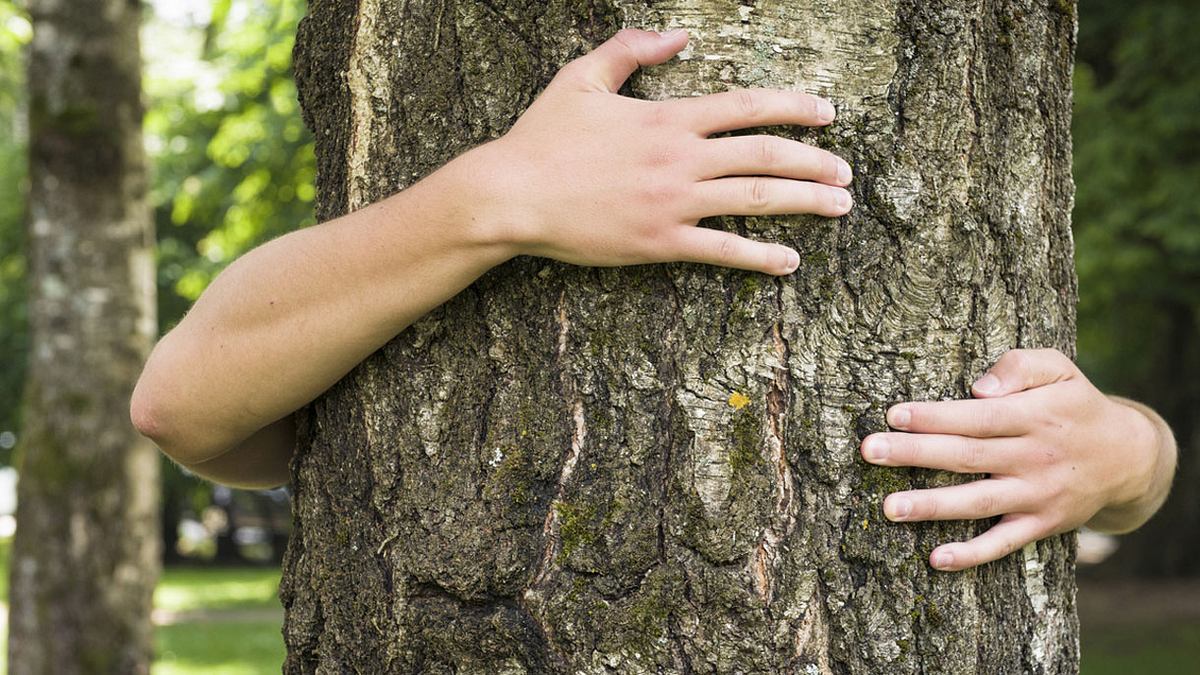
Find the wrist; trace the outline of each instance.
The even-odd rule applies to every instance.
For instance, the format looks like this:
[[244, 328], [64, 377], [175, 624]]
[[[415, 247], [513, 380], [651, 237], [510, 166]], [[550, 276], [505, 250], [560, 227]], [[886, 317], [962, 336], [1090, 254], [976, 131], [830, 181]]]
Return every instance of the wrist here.
[[1149, 519], [1165, 500], [1174, 473], [1175, 461], [1175, 444], [1170, 428], [1153, 410], [1139, 403], [1110, 395], [1109, 400], [1115, 407], [1114, 411], [1125, 419], [1127, 446], [1132, 455], [1122, 481], [1113, 492], [1104, 508], [1096, 514], [1089, 524], [1094, 529], [1117, 533], [1132, 531]]
[[504, 186], [513, 167], [504, 158], [504, 151], [497, 140], [477, 147], [459, 156], [430, 177], [439, 196], [448, 202], [447, 206], [454, 221], [461, 224], [465, 246], [485, 251], [497, 264], [524, 253], [523, 238], [520, 233], [520, 220], [511, 198], [512, 191]]
[[1151, 491], [1159, 454], [1159, 434], [1153, 422], [1140, 410], [1115, 397], [1109, 397], [1118, 412], [1124, 415], [1129, 441], [1128, 448], [1132, 455], [1128, 470], [1125, 474], [1126, 479], [1109, 502], [1114, 505], [1132, 505], [1143, 499]]

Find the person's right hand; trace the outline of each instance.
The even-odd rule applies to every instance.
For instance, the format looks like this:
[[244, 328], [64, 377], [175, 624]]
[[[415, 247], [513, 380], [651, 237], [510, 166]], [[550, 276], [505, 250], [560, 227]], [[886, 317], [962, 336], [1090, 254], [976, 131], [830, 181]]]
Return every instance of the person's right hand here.
[[819, 126], [832, 122], [835, 108], [826, 100], [799, 92], [753, 89], [661, 102], [633, 99], [614, 93], [638, 67], [663, 63], [684, 48], [689, 38], [684, 30], [665, 34], [625, 29], [592, 52], [566, 65], [506, 136], [483, 147], [488, 184], [500, 189], [494, 196], [501, 236], [517, 254], [544, 256], [579, 265], [609, 266], [676, 261], [702, 262], [780, 275], [795, 271], [800, 257], [783, 245], [752, 241], [731, 233], [695, 226], [700, 219], [707, 216], [811, 213], [834, 217], [847, 213], [853, 202], [844, 187], [851, 181], [851, 167], [835, 155], [809, 145], [769, 135], [709, 138], [712, 134], [751, 127], [788, 124]]

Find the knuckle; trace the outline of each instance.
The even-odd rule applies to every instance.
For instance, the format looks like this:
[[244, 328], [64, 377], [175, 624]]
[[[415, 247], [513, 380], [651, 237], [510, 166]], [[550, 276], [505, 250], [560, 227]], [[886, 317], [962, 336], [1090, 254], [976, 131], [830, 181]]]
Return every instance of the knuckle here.
[[747, 180], [745, 189], [746, 191], [745, 199], [748, 206], [753, 210], [761, 212], [766, 210], [770, 205], [770, 190], [769, 183], [765, 178], [759, 177], [754, 177]]
[[998, 514], [995, 510], [998, 506], [998, 502], [995, 496], [989, 492], [984, 492], [973, 497], [971, 501], [971, 506], [975, 514], [981, 517], [987, 517]]
[[617, 32], [612, 38], [615, 43], [626, 49], [632, 50], [633, 41], [637, 39], [639, 31], [630, 28], [626, 28]]
[[673, 165], [677, 163], [679, 159], [679, 153], [672, 147], [665, 145], [658, 145], [646, 149], [643, 161], [644, 165], [650, 168], [665, 168]]
[[1066, 355], [1057, 349], [1047, 349], [1048, 355], [1051, 361], [1057, 365], [1061, 369], [1065, 372], [1075, 375], [1080, 373], [1078, 367], [1074, 361]]
[[656, 102], [648, 106], [644, 115], [644, 125], [649, 128], [654, 129], [658, 129], [669, 125], [674, 120], [674, 114], [670, 107], [661, 103]]
[[1060, 449], [1053, 443], [1044, 443], [1038, 450], [1037, 454], [1039, 462], [1044, 466], [1052, 466], [1060, 462], [1061, 453]]
[[762, 115], [762, 104], [759, 97], [749, 90], [743, 89], [733, 92], [733, 97], [734, 103], [740, 115], [747, 120], [756, 120]]
[[581, 78], [584, 72], [585, 67], [581, 59], [576, 59], [561, 67], [554, 78], [554, 82], [561, 83], [568, 82]]
[[1038, 429], [1044, 431], [1051, 431], [1057, 429], [1062, 426], [1062, 422], [1056, 410], [1050, 406], [1037, 406], [1021, 410], [1016, 412], [1023, 413], [1026, 418], [1030, 420], [1032, 428]]
[[1007, 368], [1019, 373], [1023, 372], [1028, 368], [1029, 362], [1029, 356], [1026, 350], [1020, 349], [1015, 349], [1007, 352], [1001, 359], [999, 363], [1004, 365]]
[[779, 153], [779, 148], [774, 138], [767, 136], [760, 136], [754, 141], [755, 145], [755, 151], [760, 165], [765, 168], [773, 168], [778, 165]]
[[723, 264], [731, 262], [735, 258], [736, 250], [736, 240], [732, 237], [722, 237], [718, 240], [714, 254], [714, 260]]
[[960, 444], [958, 449], [959, 457], [959, 463], [964, 473], [983, 473], [985, 462], [985, 450], [983, 444], [979, 439], [969, 438], [965, 438]]
[[679, 189], [674, 184], [665, 181], [648, 183], [639, 188], [636, 196], [639, 202], [645, 205], [661, 207], [673, 204], [679, 196]]
[[1000, 557], [1005, 557], [1022, 548], [1023, 544], [1016, 539], [1011, 537], [1006, 537], [1001, 540], [1000, 549]]
[[1009, 405], [1003, 400], [988, 401], [995, 404], [985, 406], [980, 416], [980, 429], [983, 436], [990, 437], [999, 436], [1009, 415]]

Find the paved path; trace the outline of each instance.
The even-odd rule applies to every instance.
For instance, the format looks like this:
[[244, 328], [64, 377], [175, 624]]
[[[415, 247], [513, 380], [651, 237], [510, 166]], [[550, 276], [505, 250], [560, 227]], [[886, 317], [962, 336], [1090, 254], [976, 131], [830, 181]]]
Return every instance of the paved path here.
[[167, 626], [185, 623], [212, 623], [216, 622], [227, 623], [275, 621], [282, 626], [283, 620], [283, 612], [281, 608], [248, 608], [246, 609], [202, 609], [178, 611], [155, 609], [151, 614], [152, 622], [157, 626]]

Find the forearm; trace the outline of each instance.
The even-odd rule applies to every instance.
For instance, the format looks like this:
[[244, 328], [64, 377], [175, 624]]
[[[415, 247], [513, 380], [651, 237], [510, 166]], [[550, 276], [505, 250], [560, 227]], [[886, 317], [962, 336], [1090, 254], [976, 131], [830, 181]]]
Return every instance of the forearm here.
[[1146, 450], [1151, 456], [1149, 469], [1133, 488], [1130, 498], [1110, 505], [1100, 511], [1087, 523], [1088, 527], [1102, 532], [1123, 533], [1131, 531], [1142, 525], [1161, 507], [1169, 492], [1176, 468], [1178, 451], [1173, 433], [1165, 421], [1151, 408], [1131, 400], [1110, 396], [1112, 400], [1131, 410], [1146, 427]]
[[289, 462], [294, 452], [296, 437], [294, 416], [290, 414], [253, 433], [249, 437], [208, 461], [182, 466], [197, 475], [228, 486], [245, 489], [266, 489], [285, 484], [289, 479]]
[[487, 206], [469, 153], [408, 190], [353, 214], [278, 238], [241, 257], [217, 277], [178, 326], [161, 340], [149, 360], [134, 395], [133, 412], [143, 430], [170, 456], [186, 466], [215, 467], [211, 460], [312, 400], [404, 328], [463, 289], [483, 273], [509, 257], [507, 248], [491, 239], [480, 214], [467, 205]]
[[155, 349], [134, 395], [130, 412], [138, 428], [178, 461], [201, 475], [232, 484], [282, 480], [295, 441], [287, 421], [265, 430], [309, 402], [402, 329], [461, 290], [488, 269], [519, 253], [537, 255], [581, 265], [625, 265], [683, 261], [713, 264], [779, 275], [794, 272], [801, 258], [790, 247], [695, 225], [708, 216], [813, 213], [837, 218], [850, 210], [851, 167], [829, 152], [795, 141], [764, 135], [710, 138], [727, 131], [784, 124], [827, 125], [836, 115], [829, 101], [792, 91], [746, 90], [675, 101], [636, 101], [616, 93], [637, 67], [662, 63], [684, 48], [688, 38], [682, 30], [664, 34], [627, 30], [565, 67], [502, 139], [472, 151], [401, 194], [358, 213], [278, 239], [242, 257], [217, 278], [188, 315]]

